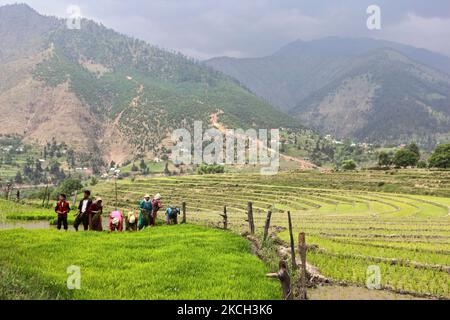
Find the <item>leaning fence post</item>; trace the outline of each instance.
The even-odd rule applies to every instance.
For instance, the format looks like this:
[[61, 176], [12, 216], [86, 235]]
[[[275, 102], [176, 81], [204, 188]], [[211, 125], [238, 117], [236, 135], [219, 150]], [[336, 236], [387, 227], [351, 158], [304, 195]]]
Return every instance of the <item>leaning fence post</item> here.
[[273, 211], [269, 210], [266, 218], [265, 226], [264, 231], [264, 235], [263, 240], [266, 241], [268, 236], [269, 229], [271, 220], [272, 212]]
[[300, 300], [306, 300], [307, 298], [307, 293], [306, 264], [306, 252], [307, 250], [305, 237], [305, 233], [300, 233], [299, 236], [299, 249], [301, 261], [300, 285], [299, 292], [299, 296]]
[[223, 226], [224, 230], [227, 230], [228, 226], [228, 219], [227, 212], [227, 208], [225, 205], [224, 208], [223, 214], [220, 215], [223, 217]]
[[281, 260], [279, 264], [279, 271], [276, 273], [271, 273], [267, 274], [267, 277], [274, 278], [278, 278], [282, 285], [283, 295], [284, 300], [292, 300], [291, 279], [289, 274], [288, 267], [286, 261], [282, 260]]
[[292, 225], [291, 214], [289, 210], [288, 213], [288, 220], [290, 239], [291, 255], [291, 259], [292, 265], [295, 270], [298, 268], [297, 265], [295, 254], [295, 246], [293, 234]]
[[182, 205], [182, 224], [186, 224], [186, 202], [183, 202]]
[[248, 208], [247, 212], [249, 225], [250, 229], [250, 233], [253, 235], [255, 232], [254, 222], [253, 217], [253, 213], [252, 202], [248, 202]]

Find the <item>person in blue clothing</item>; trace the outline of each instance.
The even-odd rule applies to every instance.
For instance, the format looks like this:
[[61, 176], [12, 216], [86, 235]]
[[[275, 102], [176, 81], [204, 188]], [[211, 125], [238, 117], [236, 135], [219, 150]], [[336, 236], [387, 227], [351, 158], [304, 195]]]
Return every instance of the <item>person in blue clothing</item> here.
[[169, 206], [166, 211], [167, 223], [168, 225], [175, 224], [175, 225], [178, 224], [178, 216], [180, 213], [180, 209], [174, 206]]
[[151, 218], [152, 220], [152, 210], [153, 208], [151, 198], [149, 194], [146, 194], [143, 200], [141, 200], [139, 206], [140, 212], [138, 224], [138, 229], [141, 230], [147, 227], [152, 223]]

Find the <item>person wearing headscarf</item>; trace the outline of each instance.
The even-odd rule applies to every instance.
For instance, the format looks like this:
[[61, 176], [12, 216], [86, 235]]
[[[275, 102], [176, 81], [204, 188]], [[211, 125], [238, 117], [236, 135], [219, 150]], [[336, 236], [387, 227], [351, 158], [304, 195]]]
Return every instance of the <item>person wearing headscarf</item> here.
[[138, 218], [135, 212], [131, 211], [130, 212], [129, 211], [125, 220], [126, 224], [126, 231], [137, 231], [138, 222]]
[[91, 232], [92, 231], [103, 231], [102, 222], [102, 217], [103, 209], [102, 200], [101, 198], [97, 198], [91, 205], [89, 211], [89, 215], [90, 219], [89, 223]]
[[157, 215], [158, 211], [162, 208], [161, 196], [159, 193], [155, 195], [152, 201], [152, 216], [151, 223], [152, 221], [152, 226], [155, 226], [156, 224]]
[[124, 220], [122, 212], [118, 211], [115, 211], [111, 213], [109, 217], [109, 228], [110, 232], [116, 231], [121, 232], [123, 231], [123, 224]]
[[152, 219], [152, 202], [149, 194], [144, 195], [144, 199], [140, 201], [139, 206], [140, 212], [138, 226], [139, 230], [141, 230], [147, 227], [151, 224], [152, 224], [151, 217]]
[[174, 225], [178, 224], [178, 215], [180, 215], [180, 209], [175, 206], [171, 206], [167, 208], [166, 213], [166, 220], [168, 225], [174, 224]]

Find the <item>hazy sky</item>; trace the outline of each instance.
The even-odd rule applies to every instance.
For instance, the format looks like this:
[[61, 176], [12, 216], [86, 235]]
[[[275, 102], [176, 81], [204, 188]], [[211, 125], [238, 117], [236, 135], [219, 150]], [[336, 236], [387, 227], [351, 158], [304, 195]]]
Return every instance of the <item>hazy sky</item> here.
[[[43, 14], [67, 17], [67, 9], [69, 5], [78, 5], [84, 17], [93, 19], [120, 32], [142, 39], [165, 48], [177, 50], [200, 59], [223, 55], [239, 57], [258, 56], [270, 54], [282, 46], [297, 39], [308, 40], [329, 36], [369, 37], [386, 39], [429, 49], [450, 55], [450, 0], [444, 0], [262, 0], [65, 0], [26, 0], [22, 1], [0, 0], [0, 5], [18, 2], [25, 2]], [[366, 11], [367, 7], [374, 4], [381, 7], [382, 30], [371, 31], [366, 28], [367, 15]]]

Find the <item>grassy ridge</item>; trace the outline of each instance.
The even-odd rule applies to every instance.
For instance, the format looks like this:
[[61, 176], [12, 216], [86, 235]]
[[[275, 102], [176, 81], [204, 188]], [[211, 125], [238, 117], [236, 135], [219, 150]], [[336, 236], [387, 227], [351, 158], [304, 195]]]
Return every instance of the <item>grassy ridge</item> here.
[[[191, 225], [181, 225], [169, 227], [165, 226], [138, 233], [110, 234], [106, 233], [68, 233], [52, 231], [40, 231], [12, 230], [0, 232], [0, 267], [3, 279], [0, 285], [0, 299], [33, 298], [68, 299], [280, 299], [280, 290], [278, 282], [265, 279], [266, 268], [263, 263], [251, 254], [248, 242], [233, 234]], [[81, 267], [81, 289], [73, 291], [67, 289], [66, 284], [68, 275], [65, 270], [72, 265]]]
[[50, 220], [55, 218], [56, 214], [53, 209], [39, 208], [15, 202], [0, 199], [0, 218], [4, 219], [19, 220]]

